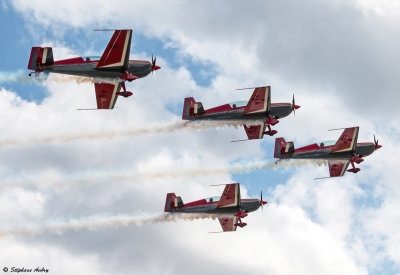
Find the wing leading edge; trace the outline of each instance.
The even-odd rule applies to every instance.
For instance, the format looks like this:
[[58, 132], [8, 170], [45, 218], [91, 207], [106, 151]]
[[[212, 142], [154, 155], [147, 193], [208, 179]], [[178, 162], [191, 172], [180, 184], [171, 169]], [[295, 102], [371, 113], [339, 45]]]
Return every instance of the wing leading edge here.
[[341, 135], [330, 152], [331, 153], [354, 151], [354, 150], [356, 146], [358, 137], [359, 128], [358, 126], [356, 127], [346, 128]]
[[350, 163], [350, 161], [331, 160], [329, 160], [328, 163], [330, 175], [330, 177], [339, 177], [343, 176], [347, 169]]
[[237, 207], [240, 208], [241, 204], [240, 187], [239, 183], [235, 183], [231, 184], [227, 184], [217, 205], [217, 208], [233, 207]]
[[97, 107], [99, 109], [113, 109], [115, 104], [118, 97], [117, 93], [120, 91], [121, 87], [121, 83], [95, 83], [95, 91], [96, 95]]
[[263, 86], [265, 87], [261, 87], [255, 88], [255, 89], [248, 103], [243, 112], [243, 114], [247, 114], [262, 113], [267, 111], [270, 110], [271, 106], [270, 90], [270, 86]]
[[237, 226], [234, 224], [237, 224], [238, 219], [237, 217], [233, 217], [231, 218], [218, 218], [219, 221], [223, 231], [224, 232], [236, 231]]
[[98, 69], [127, 69], [129, 61], [129, 56], [131, 41], [132, 29], [126, 30], [115, 30], [115, 31], [105, 50], [98, 63], [96, 67]]
[[254, 139], [262, 139], [265, 131], [266, 129], [266, 125], [264, 124], [260, 124], [258, 125], [251, 125], [249, 126], [243, 125], [246, 132], [247, 136], [249, 140]]

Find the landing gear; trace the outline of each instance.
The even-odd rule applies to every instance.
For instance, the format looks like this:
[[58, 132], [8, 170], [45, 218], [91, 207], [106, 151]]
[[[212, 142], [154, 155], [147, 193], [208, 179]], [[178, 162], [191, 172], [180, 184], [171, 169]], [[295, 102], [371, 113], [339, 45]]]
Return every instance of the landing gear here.
[[247, 216], [248, 216], [248, 214], [243, 212], [240, 210], [238, 210], [238, 213], [234, 215], [234, 216], [238, 218], [238, 222], [233, 225], [238, 226], [242, 228], [248, 224], [243, 222], [242, 222], [241, 218], [243, 218]]
[[272, 130], [271, 128], [271, 124], [273, 126], [277, 124], [278, 122], [279, 124], [279, 120], [275, 119], [274, 119], [270, 116], [268, 116], [268, 119], [263, 123], [268, 127], [268, 131], [264, 132], [264, 134], [266, 134], [270, 136], [272, 136], [276, 134], [277, 132], [276, 130]]
[[353, 157], [350, 161], [350, 163], [352, 166], [352, 168], [347, 170], [348, 172], [357, 173], [361, 170], [360, 168], [356, 168], [354, 164], [355, 163], [359, 164], [365, 160], [361, 158], [356, 156], [357, 155], [353, 155]]
[[238, 219], [238, 223], [236, 223], [233, 225], [241, 227], [242, 228], [248, 224], [243, 222], [242, 222], [240, 218]]
[[126, 98], [133, 95], [133, 93], [129, 91], [126, 90], [125, 83], [123, 82], [121, 83], [123, 91], [124, 92], [117, 92], [116, 94], [120, 96], [122, 96]]

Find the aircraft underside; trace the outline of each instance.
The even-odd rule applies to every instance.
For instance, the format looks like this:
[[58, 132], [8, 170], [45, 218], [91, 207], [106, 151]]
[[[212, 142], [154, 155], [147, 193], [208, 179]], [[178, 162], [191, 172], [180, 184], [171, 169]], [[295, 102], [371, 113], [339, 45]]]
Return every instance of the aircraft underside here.
[[43, 68], [43, 71], [54, 73], [65, 74], [70, 75], [87, 77], [96, 78], [119, 78], [126, 73], [133, 75], [139, 78], [144, 77], [151, 73], [151, 65], [147, 64], [130, 64], [127, 71], [120, 70], [104, 69], [96, 69], [96, 63], [90, 63], [86, 64], [82, 64], [60, 65], [55, 65], [49, 68]]
[[[217, 204], [215, 203], [216, 204], [212, 204], [197, 206], [193, 206], [180, 209], [179, 208], [174, 210], [174, 212], [187, 213], [200, 213], [221, 214], [235, 214], [239, 211], [237, 207], [230, 207], [216, 208]], [[242, 201], [241, 204], [240, 210], [245, 213], [252, 212], [256, 210], [260, 207], [260, 204], [258, 200], [253, 200], [255, 201]]]

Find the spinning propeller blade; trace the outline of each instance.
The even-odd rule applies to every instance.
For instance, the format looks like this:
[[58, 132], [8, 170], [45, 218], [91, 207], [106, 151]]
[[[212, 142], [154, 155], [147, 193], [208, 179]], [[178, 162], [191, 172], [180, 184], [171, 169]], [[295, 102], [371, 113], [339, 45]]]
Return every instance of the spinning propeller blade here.
[[374, 133], [374, 138], [375, 150], [376, 150], [382, 147], [383, 146], [378, 144], [378, 140], [376, 138]]
[[295, 104], [295, 98], [293, 93], [292, 103], [292, 107], [293, 113], [295, 116], [295, 111], [296, 109], [300, 108], [300, 106]]
[[267, 203], [268, 202], [264, 201], [263, 202], [262, 191], [261, 189], [260, 200], [260, 205], [262, 209], [262, 213], [263, 211], [263, 205]]

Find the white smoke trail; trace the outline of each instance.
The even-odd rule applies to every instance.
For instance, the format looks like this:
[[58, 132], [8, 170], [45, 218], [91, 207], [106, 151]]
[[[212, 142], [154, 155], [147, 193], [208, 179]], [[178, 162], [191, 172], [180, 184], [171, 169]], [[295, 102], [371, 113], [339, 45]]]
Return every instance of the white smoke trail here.
[[277, 163], [273, 160], [259, 160], [257, 161], [250, 161], [235, 163], [227, 166], [215, 167], [204, 167], [181, 170], [172, 170], [172, 169], [161, 171], [140, 171], [133, 173], [129, 173], [103, 172], [105, 173], [94, 172], [78, 175], [63, 175], [58, 178], [44, 178], [40, 177], [36, 178], [28, 178], [13, 180], [3, 180], [0, 184], [0, 188], [4, 189], [17, 187], [28, 188], [32, 187], [37, 188], [43, 188], [76, 184], [95, 184], [101, 182], [113, 182], [113, 183], [126, 181], [137, 182], [142, 182], [145, 180], [167, 179], [166, 180], [188, 177], [207, 176], [227, 173], [238, 174], [247, 174], [257, 170], [264, 171], [271, 169], [277, 169], [280, 167], [291, 167], [311, 165], [318, 166], [326, 164], [326, 160], [284, 160]]
[[72, 230], [96, 230], [102, 228], [119, 227], [123, 226], [136, 225], [140, 226], [140, 225], [148, 223], [157, 223], [174, 222], [182, 220], [189, 221], [200, 219], [215, 219], [221, 217], [229, 217], [229, 214], [203, 214], [176, 213], [172, 214], [158, 214], [148, 215], [144, 214], [136, 215], [118, 215], [112, 216], [98, 215], [75, 219], [63, 220], [65, 219], [58, 219], [47, 221], [41, 224], [28, 224], [20, 227], [4, 228], [0, 228], [0, 236], [15, 235], [32, 235], [44, 233], [50, 233], [61, 234], [65, 231]]
[[63, 74], [51, 73], [47, 75], [47, 73], [39, 73], [37, 78], [33, 72], [32, 76], [28, 76], [29, 72], [22, 70], [12, 72], [0, 72], [0, 83], [17, 83], [26, 84], [30, 83], [35, 84], [40, 84], [44, 82], [50, 82], [61, 83], [74, 82], [78, 84], [85, 83], [116, 83], [124, 81], [124, 80], [116, 78], [96, 78], [94, 79], [89, 77], [69, 75]]
[[51, 74], [47, 77], [45, 73], [39, 73], [37, 78], [34, 73], [32, 76], [29, 76], [27, 71], [21, 70], [12, 72], [0, 72], [0, 83], [20, 83], [25, 84], [29, 83], [38, 84], [42, 83], [45, 81], [60, 83], [67, 82], [75, 82], [79, 84], [82, 83], [92, 83], [94, 82], [92, 78], [83, 77], [79, 76], [74, 76], [55, 74]]
[[6, 140], [0, 140], [0, 147], [11, 146], [21, 146], [33, 144], [45, 144], [59, 142], [69, 142], [84, 139], [92, 140], [105, 139], [110, 139], [118, 137], [130, 137], [144, 135], [165, 134], [188, 130], [189, 129], [198, 129], [196, 130], [204, 129], [230, 127], [239, 127], [243, 125], [253, 125], [261, 122], [259, 121], [235, 120], [233, 121], [195, 121], [191, 122], [183, 121], [177, 121], [170, 124], [158, 126], [154, 126], [143, 128], [116, 130], [111, 130], [89, 133], [81, 133], [66, 135], [39, 137], [33, 137], [26, 140], [18, 139], [18, 138]]

